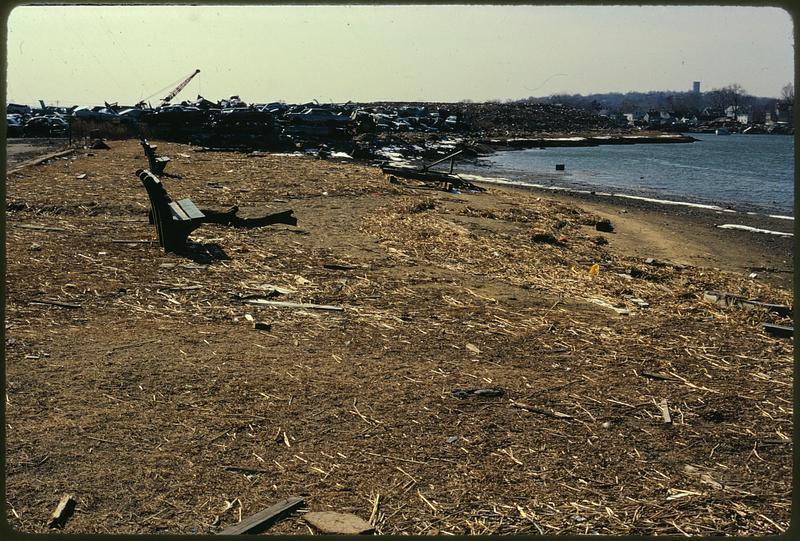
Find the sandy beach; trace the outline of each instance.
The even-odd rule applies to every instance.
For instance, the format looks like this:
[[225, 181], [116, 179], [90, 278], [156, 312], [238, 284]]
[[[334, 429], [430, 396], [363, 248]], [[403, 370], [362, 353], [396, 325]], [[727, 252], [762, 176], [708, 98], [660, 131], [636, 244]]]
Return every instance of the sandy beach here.
[[[76, 504], [63, 533], [215, 534], [286, 497], [303, 497], [305, 510], [354, 513], [382, 534], [765, 535], [787, 531], [791, 513], [793, 340], [767, 335], [762, 323], [792, 326], [791, 318], [770, 311], [713, 303], [705, 294], [712, 290], [791, 307], [794, 238], [716, 228], [726, 222], [791, 233], [794, 221], [611, 198], [484, 184], [486, 193], [446, 193], [403, 180], [392, 184], [376, 167], [310, 157], [201, 151], [188, 145], [158, 141], [158, 153], [172, 158], [162, 182], [173, 199], [190, 198], [202, 210], [238, 206], [244, 218], [293, 209], [299, 224], [246, 229], [207, 224], [194, 231], [186, 254], [164, 254], [147, 219], [148, 198], [134, 171], [148, 166], [138, 141], [109, 141], [110, 150], [86, 150], [10, 174], [6, 186], [6, 519], [16, 531], [43, 533], [62, 495], [71, 494]], [[273, 525], [269, 533], [309, 534], [302, 512]], [[611, 220], [614, 232], [597, 231], [602, 220]]]

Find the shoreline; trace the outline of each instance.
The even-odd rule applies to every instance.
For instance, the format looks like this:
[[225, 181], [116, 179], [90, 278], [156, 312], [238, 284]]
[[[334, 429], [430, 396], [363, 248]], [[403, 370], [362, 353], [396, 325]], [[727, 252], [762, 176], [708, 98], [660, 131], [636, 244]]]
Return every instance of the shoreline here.
[[482, 187], [504, 191], [534, 193], [563, 203], [572, 204], [610, 220], [615, 228], [614, 232], [605, 234], [611, 247], [623, 254], [644, 258], [664, 259], [687, 265], [720, 269], [748, 275], [756, 271], [757, 279], [778, 287], [793, 289], [793, 259], [794, 237], [773, 235], [738, 229], [719, 228], [718, 225], [733, 224], [752, 227], [758, 229], [788, 232], [793, 229], [792, 222], [783, 217], [712, 209], [697, 205], [681, 205], [665, 204], [645, 198], [559, 189], [512, 183], [498, 183], [469, 179]]
[[[733, 215], [744, 215], [754, 217], [763, 217], [786, 221], [794, 221], [794, 215], [771, 213], [776, 211], [769, 211], [761, 209], [758, 211], [750, 210], [756, 206], [736, 209], [731, 207], [734, 203], [724, 206], [717, 204], [670, 199], [661, 199], [656, 197], [612, 191], [591, 189], [582, 189], [577, 187], [550, 185], [505, 178], [506, 177], [491, 177], [469, 173], [461, 173], [457, 175], [472, 182], [483, 183], [494, 185], [509, 186], [525, 188], [576, 195], [587, 195], [625, 199], [647, 202], [662, 206], [695, 208]], [[550, 178], [546, 175], [541, 174], [542, 178]], [[793, 235], [790, 231], [783, 233]], [[531, 178], [538, 175], [531, 174]]]

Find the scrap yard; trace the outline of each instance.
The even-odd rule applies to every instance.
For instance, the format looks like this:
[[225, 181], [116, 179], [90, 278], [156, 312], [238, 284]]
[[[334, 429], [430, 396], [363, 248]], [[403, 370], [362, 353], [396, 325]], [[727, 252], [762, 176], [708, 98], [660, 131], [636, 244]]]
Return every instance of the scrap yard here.
[[[792, 411], [791, 275], [775, 269], [791, 267], [792, 239], [696, 226], [701, 214], [680, 216], [650, 230], [636, 221], [642, 209], [602, 206], [598, 200], [569, 201], [549, 193], [480, 184], [449, 187], [380, 171], [386, 156], [360, 158], [329, 145], [309, 152], [227, 149], [150, 132], [134, 138], [83, 137], [41, 159], [10, 165], [6, 183], [5, 405], [6, 521], [16, 531], [113, 534], [320, 533], [437, 534], [770, 535], [788, 531], [791, 511]], [[420, 154], [428, 163], [483, 143], [473, 141]], [[659, 239], [667, 231], [682, 251]]]

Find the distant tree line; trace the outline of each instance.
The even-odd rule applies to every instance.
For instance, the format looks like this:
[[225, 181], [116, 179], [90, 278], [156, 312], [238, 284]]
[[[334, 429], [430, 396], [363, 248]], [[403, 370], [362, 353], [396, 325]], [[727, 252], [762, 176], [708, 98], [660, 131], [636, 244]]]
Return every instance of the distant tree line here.
[[656, 110], [673, 112], [679, 115], [699, 113], [706, 109], [723, 110], [731, 106], [737, 111], [747, 110], [756, 111], [773, 110], [779, 102], [790, 103], [794, 102], [794, 89], [792, 84], [785, 85], [782, 89], [780, 98], [761, 97], [750, 95], [739, 83], [733, 83], [724, 87], [696, 93], [692, 91], [658, 91], [642, 92], [582, 94], [558, 94], [545, 97], [531, 97], [512, 101], [516, 103], [536, 103], [561, 104], [596, 112], [604, 109], [610, 111], [622, 113], [641, 112]]

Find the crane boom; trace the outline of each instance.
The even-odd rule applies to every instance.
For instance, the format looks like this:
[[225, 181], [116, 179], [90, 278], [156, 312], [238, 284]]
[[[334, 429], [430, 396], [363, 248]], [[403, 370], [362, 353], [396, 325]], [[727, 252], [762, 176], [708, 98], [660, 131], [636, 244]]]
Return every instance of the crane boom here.
[[200, 71], [201, 70], [197, 69], [174, 88], [167, 96], [163, 98], [160, 104], [162, 107], [168, 104]]

